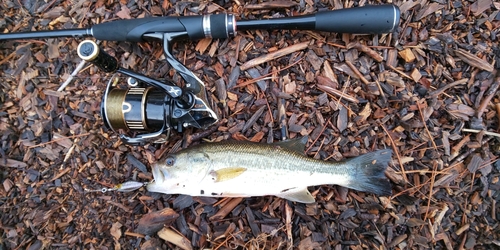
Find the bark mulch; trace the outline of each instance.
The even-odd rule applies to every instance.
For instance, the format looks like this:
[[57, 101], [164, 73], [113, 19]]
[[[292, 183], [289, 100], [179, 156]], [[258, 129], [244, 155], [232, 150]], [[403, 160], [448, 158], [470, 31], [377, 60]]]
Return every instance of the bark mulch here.
[[[81, 62], [75, 51], [80, 39], [70, 38], [0, 41], [0, 249], [242, 249], [492, 249], [500, 247], [499, 136], [500, 98], [498, 94], [500, 61], [500, 3], [491, 0], [457, 1], [398, 0], [393, 2], [401, 8], [401, 23], [396, 33], [381, 35], [354, 35], [304, 31], [264, 30], [241, 32], [232, 39], [177, 42], [173, 48], [174, 55], [204, 81], [220, 118], [220, 123], [204, 131], [189, 129], [183, 134], [175, 133], [167, 143], [137, 147], [123, 144], [115, 133], [106, 129], [100, 115], [101, 99], [109, 76], [87, 64], [63, 91], [56, 91]], [[307, 155], [321, 159], [340, 160], [383, 148], [393, 148], [393, 160], [386, 173], [392, 182], [393, 196], [381, 197], [336, 186], [319, 186], [309, 188], [318, 201], [313, 204], [294, 203], [275, 197], [229, 198], [207, 198], [149, 193], [143, 188], [131, 193], [87, 191], [108, 188], [128, 180], [151, 181], [150, 165], [166, 153], [202, 142], [235, 139], [266, 143], [308, 135]], [[0, 31], [10, 32], [89, 27], [93, 24], [118, 19], [170, 15], [189, 15], [226, 12], [234, 13], [238, 19], [275, 18], [313, 13], [317, 11], [381, 3], [374, 1], [223, 1], [87, 1], [83, 0], [25, 1], [4, 0], [0, 4]], [[180, 78], [166, 62], [159, 43], [100, 42], [103, 48], [118, 59], [121, 65], [152, 77], [180, 82]]]

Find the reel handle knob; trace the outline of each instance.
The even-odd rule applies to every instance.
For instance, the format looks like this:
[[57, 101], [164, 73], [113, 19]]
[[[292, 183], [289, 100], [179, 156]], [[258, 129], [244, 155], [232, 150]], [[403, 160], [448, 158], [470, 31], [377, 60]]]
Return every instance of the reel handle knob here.
[[92, 63], [98, 67], [103, 71], [107, 73], [111, 73], [117, 71], [119, 68], [118, 63], [116, 59], [105, 52], [93, 41], [89, 40], [85, 40], [78, 45], [77, 51], [78, 55], [81, 59]]

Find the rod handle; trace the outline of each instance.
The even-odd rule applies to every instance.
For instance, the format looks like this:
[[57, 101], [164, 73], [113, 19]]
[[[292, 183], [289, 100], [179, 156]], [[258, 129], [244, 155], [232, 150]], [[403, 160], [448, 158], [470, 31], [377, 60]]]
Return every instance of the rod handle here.
[[393, 32], [398, 27], [400, 18], [400, 11], [398, 7], [394, 5], [369, 5], [367, 6], [321, 12], [315, 13], [315, 30], [322, 31], [340, 33], [363, 34], [377, 34]]

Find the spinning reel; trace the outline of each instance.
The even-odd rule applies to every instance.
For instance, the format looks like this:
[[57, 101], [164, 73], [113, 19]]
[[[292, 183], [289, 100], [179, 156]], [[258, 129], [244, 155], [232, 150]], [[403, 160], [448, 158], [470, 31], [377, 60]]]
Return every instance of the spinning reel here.
[[[210, 106], [207, 97], [204, 83], [182, 64], [171, 55], [168, 45], [164, 43], [164, 49], [168, 62], [176, 69], [186, 82], [185, 87], [182, 88], [169, 81], [162, 82], [132, 71], [119, 67], [116, 59], [105, 52], [94, 42], [90, 40], [85, 40], [79, 44], [77, 51], [80, 58], [92, 63], [105, 72], [110, 73], [115, 73], [108, 82], [101, 104], [101, 114], [106, 126], [119, 134], [120, 138], [127, 144], [140, 145], [147, 143], [158, 143], [165, 142], [169, 138], [171, 131], [182, 132], [184, 128], [191, 127], [204, 129], [218, 121], [217, 116]], [[128, 89], [118, 88], [123, 79], [120, 75], [128, 76], [127, 83]], [[136, 134], [133, 138], [122, 132], [127, 132]]]

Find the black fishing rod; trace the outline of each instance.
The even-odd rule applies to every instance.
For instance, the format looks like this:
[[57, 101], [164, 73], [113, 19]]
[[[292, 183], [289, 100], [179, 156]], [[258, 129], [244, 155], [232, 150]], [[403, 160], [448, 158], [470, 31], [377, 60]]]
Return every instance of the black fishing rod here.
[[233, 14], [222, 14], [191, 16], [175, 16], [142, 18], [136, 19], [116, 20], [95, 25], [91, 28], [43, 31], [11, 33], [0, 34], [0, 40], [49, 38], [60, 37], [93, 37], [99, 40], [138, 42], [148, 40], [153, 34], [162, 33], [180, 33], [194, 40], [208, 37], [213, 38], [226, 38], [234, 36], [237, 30], [242, 31], [262, 29], [273, 30], [312, 30], [339, 33], [364, 34], [377, 34], [393, 32], [399, 23], [399, 9], [394, 5], [375, 5], [353, 8], [318, 12], [318, 13], [300, 16], [259, 20], [236, 20]]
[[[273, 30], [311, 30], [340, 33], [371, 34], [390, 33], [398, 27], [400, 12], [395, 5], [378, 5], [320, 12], [315, 14], [292, 17], [257, 20], [236, 20], [233, 14], [221, 14], [177, 17], [171, 16], [110, 21], [95, 25], [91, 28], [11, 33], [0, 34], [0, 40], [36, 39], [62, 37], [73, 37], [77, 38], [90, 37], [100, 40], [138, 42], [153, 40], [162, 41], [165, 55], [168, 62], [181, 76], [186, 81], [183, 89], [170, 81], [159, 81], [118, 66], [118, 61], [106, 53], [94, 42], [87, 40], [80, 43], [77, 50], [79, 57], [97, 66], [105, 72], [128, 76], [128, 89], [118, 88], [120, 77], [112, 76], [108, 82], [101, 106], [101, 114], [106, 126], [119, 134], [123, 141], [130, 144], [142, 144], [150, 142], [161, 142], [168, 140], [171, 130], [181, 132], [185, 127], [205, 128], [216, 123], [218, 119], [206, 96], [205, 85], [198, 77], [175, 58], [171, 52], [171, 45], [176, 39], [185, 38], [193, 40], [205, 38], [223, 39], [235, 36], [237, 30], [242, 31], [262, 29]], [[133, 136], [124, 135], [123, 131]]]

